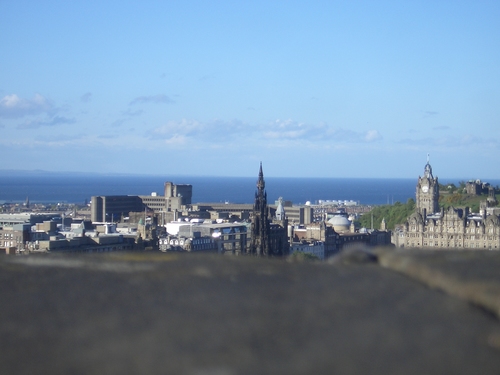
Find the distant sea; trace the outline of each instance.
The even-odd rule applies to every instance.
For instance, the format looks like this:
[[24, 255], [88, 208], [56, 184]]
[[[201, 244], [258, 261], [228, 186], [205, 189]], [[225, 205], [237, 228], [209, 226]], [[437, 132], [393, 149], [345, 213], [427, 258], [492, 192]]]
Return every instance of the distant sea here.
[[[48, 173], [1, 173], [0, 178], [0, 202], [24, 202], [28, 196], [31, 203], [79, 203], [90, 202], [91, 196], [104, 195], [149, 195], [153, 192], [163, 196], [164, 182], [169, 181], [178, 184], [193, 184], [193, 203], [212, 202], [253, 203], [255, 194], [257, 177], [238, 177], [158, 176], [118, 175], [95, 175]], [[398, 202], [404, 203], [410, 198], [415, 198], [415, 190], [417, 178], [411, 179], [333, 178], [295, 178], [265, 177], [268, 202], [273, 203], [280, 197], [295, 204], [316, 203], [320, 200], [349, 200], [368, 205], [377, 205]], [[500, 180], [488, 181], [494, 185], [498, 185]]]

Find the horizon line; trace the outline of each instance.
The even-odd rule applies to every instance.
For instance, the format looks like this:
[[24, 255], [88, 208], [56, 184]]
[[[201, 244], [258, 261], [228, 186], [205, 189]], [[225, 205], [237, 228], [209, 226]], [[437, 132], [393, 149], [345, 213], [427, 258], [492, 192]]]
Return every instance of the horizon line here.
[[[154, 173], [120, 172], [104, 172], [82, 171], [53, 171], [37, 169], [30, 170], [18, 169], [0, 169], [0, 175], [19, 174], [23, 174], [38, 175], [42, 174], [57, 175], [62, 175], [66, 174], [87, 176], [89, 175], [107, 177], [119, 176], [140, 177], [165, 177], [168, 181], [168, 176], [177, 177], [192, 177], [215, 178], [255, 178], [258, 176], [252, 176], [216, 175], [197, 174], [181, 173], [164, 174]], [[419, 176], [411, 177], [368, 177], [352, 176], [348, 177], [342, 176], [278, 176], [268, 175], [264, 178], [269, 178], [312, 179], [316, 178], [321, 179], [395, 179], [417, 179]], [[436, 177], [447, 180], [460, 181], [480, 180], [483, 182], [489, 182], [487, 180], [500, 181], [500, 178], [482, 178], [448, 177]]]

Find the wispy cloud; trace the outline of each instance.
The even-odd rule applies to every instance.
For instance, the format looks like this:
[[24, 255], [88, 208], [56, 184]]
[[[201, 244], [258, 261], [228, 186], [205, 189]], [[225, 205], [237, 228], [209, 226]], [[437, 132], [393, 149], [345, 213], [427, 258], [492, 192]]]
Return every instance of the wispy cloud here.
[[321, 137], [320, 134], [330, 133], [330, 129], [323, 123], [315, 125], [310, 125], [306, 123], [295, 121], [290, 119], [284, 120], [278, 119], [268, 124], [266, 127], [263, 127], [264, 133], [263, 131], [264, 138], [273, 139], [279, 139], [283, 140], [286, 139], [290, 140], [295, 139], [314, 139]]
[[83, 133], [71, 135], [69, 134], [49, 134], [45, 133], [37, 137], [38, 142], [39, 141], [46, 142], [52, 142], [56, 141], [60, 143], [61, 142], [71, 142], [78, 141], [86, 139], [89, 136]]
[[423, 111], [424, 116], [423, 117], [423, 118], [427, 118], [436, 116], [440, 113], [436, 111]]
[[373, 142], [382, 139], [381, 135], [377, 130], [359, 131], [334, 127], [325, 123], [311, 124], [294, 121], [295, 120], [277, 120], [265, 127], [264, 136], [268, 138], [284, 140], [296, 140], [322, 142], [323, 141], [331, 141], [351, 143], [358, 143]]
[[130, 109], [125, 110], [127, 111], [122, 111], [121, 113], [123, 116], [134, 117], [142, 115], [145, 112], [142, 110], [136, 110], [134, 111]]
[[118, 119], [114, 121], [109, 125], [112, 127], [119, 127], [123, 125], [126, 121], [126, 119]]
[[19, 118], [30, 115], [35, 115], [49, 112], [55, 109], [51, 101], [39, 94], [37, 94], [31, 99], [24, 99], [15, 94], [9, 94], [0, 99], [0, 117], [9, 118]]
[[56, 116], [51, 119], [52, 120], [47, 121], [37, 120], [33, 120], [27, 121], [22, 124], [20, 124], [15, 128], [20, 129], [34, 129], [39, 128], [43, 126], [53, 126], [67, 124], [72, 124], [76, 122], [76, 121], [77, 120], [68, 118], [61, 116]]
[[160, 104], [167, 104], [176, 103], [171, 98], [166, 95], [162, 94], [157, 94], [159, 95], [142, 96], [134, 98], [129, 104], [130, 105], [149, 103]]
[[381, 134], [376, 130], [370, 130], [366, 132], [364, 136], [364, 140], [367, 142], [372, 142], [380, 140], [383, 138]]
[[249, 125], [238, 120], [226, 121], [218, 120], [214, 120], [210, 122], [201, 122], [194, 120], [184, 119], [180, 121], [170, 121], [152, 131], [151, 139], [156, 139], [160, 138], [165, 140], [176, 139], [195, 139], [203, 141], [220, 141], [251, 134], [252, 131]]
[[159, 139], [168, 140], [190, 140], [202, 142], [219, 142], [234, 139], [239, 139], [246, 143], [254, 141], [258, 142], [282, 144], [287, 141], [300, 142], [315, 142], [319, 144], [328, 141], [347, 143], [366, 143], [380, 141], [382, 137], [378, 130], [358, 131], [332, 127], [325, 123], [310, 124], [289, 120], [276, 120], [267, 124], [253, 125], [237, 120], [228, 121], [216, 120], [205, 122], [184, 119], [180, 121], [169, 121], [164, 125], [153, 130], [150, 139], [155, 140]]
[[80, 99], [82, 102], [86, 103], [91, 101], [92, 97], [92, 93], [88, 92], [84, 94], [83, 94]]
[[500, 147], [500, 143], [498, 139], [490, 138], [487, 139], [468, 134], [461, 136], [438, 137], [434, 138], [429, 137], [417, 139], [411, 138], [401, 139], [398, 143], [406, 145], [419, 146], [447, 148], [458, 148], [462, 149], [465, 147], [471, 149], [475, 147], [499, 149]]

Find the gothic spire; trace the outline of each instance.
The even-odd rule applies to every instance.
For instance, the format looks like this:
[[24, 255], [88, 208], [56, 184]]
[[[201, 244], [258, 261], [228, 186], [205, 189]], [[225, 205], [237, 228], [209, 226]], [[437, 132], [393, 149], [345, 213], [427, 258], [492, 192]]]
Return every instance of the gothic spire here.
[[270, 250], [269, 233], [270, 229], [268, 216], [267, 197], [265, 190], [265, 185], [262, 167], [262, 163], [260, 163], [259, 176], [257, 183], [257, 190], [255, 194], [255, 200], [252, 220], [251, 235], [251, 242], [249, 250], [249, 254], [260, 255], [270, 255]]
[[263, 190], [265, 188], [265, 184], [263, 174], [262, 166], [262, 162], [260, 162], [259, 179], [258, 177], [257, 187], [259, 190]]

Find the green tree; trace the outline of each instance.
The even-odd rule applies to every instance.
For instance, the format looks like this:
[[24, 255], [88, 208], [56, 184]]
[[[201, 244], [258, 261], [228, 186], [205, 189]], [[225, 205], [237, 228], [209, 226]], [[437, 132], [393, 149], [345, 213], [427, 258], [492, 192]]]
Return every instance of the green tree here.
[[411, 198], [404, 204], [397, 202], [393, 205], [388, 205], [376, 206], [370, 211], [361, 216], [359, 223], [360, 227], [371, 228], [372, 214], [373, 216], [373, 225], [374, 229], [379, 229], [382, 221], [385, 218], [387, 229], [394, 229], [397, 224], [401, 224], [405, 222], [408, 216], [410, 216], [415, 210], [415, 200]]

